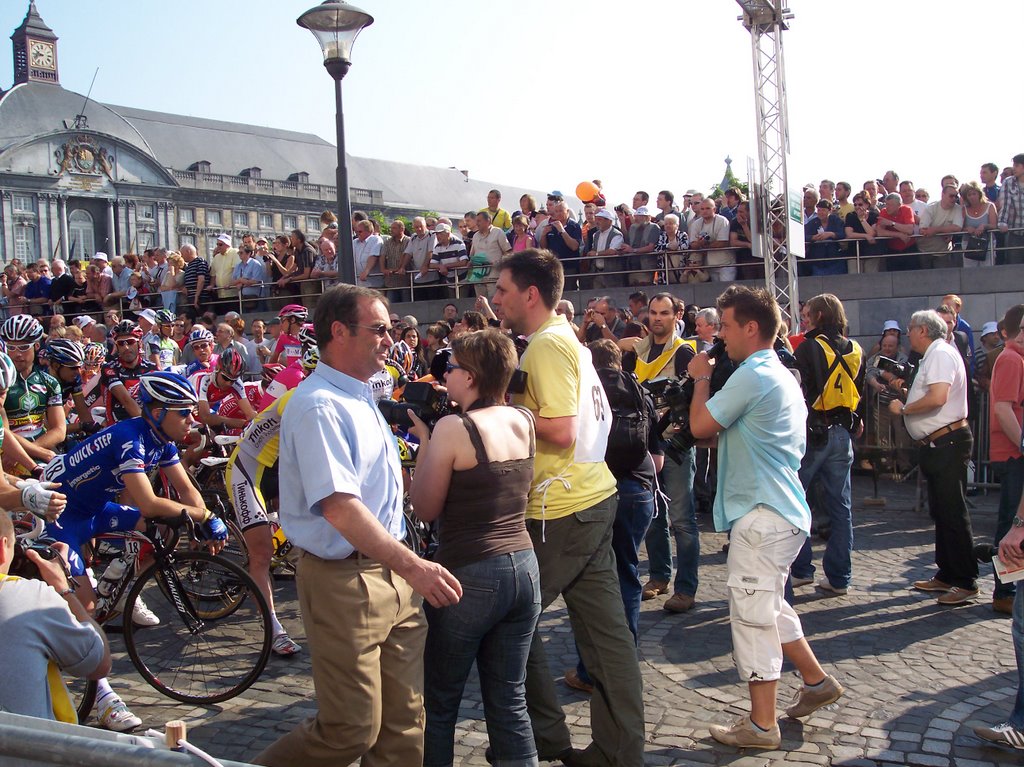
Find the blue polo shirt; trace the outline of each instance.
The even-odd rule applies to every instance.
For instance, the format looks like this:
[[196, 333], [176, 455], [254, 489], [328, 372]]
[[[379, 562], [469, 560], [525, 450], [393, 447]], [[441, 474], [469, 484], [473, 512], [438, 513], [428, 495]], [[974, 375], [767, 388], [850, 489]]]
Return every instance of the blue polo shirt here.
[[[266, 281], [266, 272], [263, 262], [251, 256], [246, 262], [239, 261], [235, 266], [232, 273], [232, 280], [239, 279], [245, 279], [256, 280], [262, 283]], [[262, 285], [254, 285], [241, 288], [243, 297], [261, 297]]]
[[738, 366], [723, 388], [709, 399], [707, 406], [712, 417], [724, 428], [718, 443], [718, 484], [714, 507], [715, 530], [724, 531], [759, 504], [768, 506], [794, 526], [809, 534], [811, 517], [799, 475], [800, 464], [805, 451], [807, 410], [800, 387], [792, 373], [783, 366], [773, 350], [762, 350], [751, 355]]
[[342, 559], [353, 553], [354, 547], [322, 516], [321, 501], [335, 493], [357, 496], [394, 539], [401, 540], [405, 533], [400, 459], [395, 438], [375, 405], [370, 385], [331, 368], [322, 358], [315, 371], [297, 387], [283, 416], [280, 431], [280, 519], [288, 538], [297, 546], [323, 559]]
[[574, 251], [566, 244], [561, 234], [553, 228], [549, 228], [546, 240], [546, 248], [556, 255], [563, 265], [564, 274], [579, 274], [579, 261], [570, 259], [578, 259], [583, 254], [582, 245], [583, 238], [580, 224], [570, 219], [564, 225], [567, 234], [578, 242], [581, 246], [578, 250]]

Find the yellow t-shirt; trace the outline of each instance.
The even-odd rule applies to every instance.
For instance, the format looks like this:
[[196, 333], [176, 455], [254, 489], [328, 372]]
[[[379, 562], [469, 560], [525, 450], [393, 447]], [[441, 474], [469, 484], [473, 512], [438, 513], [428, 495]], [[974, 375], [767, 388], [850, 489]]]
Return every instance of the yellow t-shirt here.
[[[541, 417], [550, 418], [581, 415], [581, 411], [593, 412], [593, 408], [580, 408], [581, 346], [564, 317], [559, 315], [547, 321], [533, 336], [519, 366], [527, 373], [526, 392], [514, 397], [515, 404], [523, 405]], [[617, 482], [603, 461], [604, 445], [599, 446], [601, 460], [582, 462], [576, 460], [577, 442], [562, 450], [542, 439], [537, 439], [533, 481], [526, 515], [528, 519], [558, 519], [588, 508], [614, 494]], [[590, 362], [591, 371], [582, 371], [582, 375], [597, 378]], [[594, 395], [604, 396], [602, 389]]]

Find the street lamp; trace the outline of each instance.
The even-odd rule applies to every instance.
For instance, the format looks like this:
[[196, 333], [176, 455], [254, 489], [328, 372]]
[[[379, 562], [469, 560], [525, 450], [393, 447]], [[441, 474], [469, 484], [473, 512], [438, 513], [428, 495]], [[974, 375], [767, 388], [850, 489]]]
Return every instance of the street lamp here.
[[297, 24], [313, 33], [322, 49], [324, 57], [324, 65], [335, 81], [336, 103], [337, 184], [339, 273], [342, 282], [355, 284], [355, 268], [353, 256], [351, 217], [344, 137], [344, 125], [341, 82], [351, 66], [351, 51], [356, 38], [362, 29], [373, 23], [373, 17], [358, 8], [339, 0], [326, 0], [319, 5], [307, 11], [297, 19]]

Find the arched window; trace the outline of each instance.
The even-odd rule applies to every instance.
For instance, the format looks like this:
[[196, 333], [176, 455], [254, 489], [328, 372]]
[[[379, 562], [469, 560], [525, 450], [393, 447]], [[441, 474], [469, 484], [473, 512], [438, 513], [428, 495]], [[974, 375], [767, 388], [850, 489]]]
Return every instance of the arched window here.
[[87, 211], [79, 209], [71, 212], [69, 216], [69, 246], [71, 259], [90, 259], [95, 252], [95, 234], [93, 218]]

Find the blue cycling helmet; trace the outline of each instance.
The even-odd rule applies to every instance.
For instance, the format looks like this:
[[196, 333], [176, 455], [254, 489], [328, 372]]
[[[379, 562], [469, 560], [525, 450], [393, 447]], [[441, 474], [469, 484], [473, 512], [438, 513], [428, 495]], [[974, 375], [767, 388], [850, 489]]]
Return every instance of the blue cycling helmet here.
[[75, 368], [83, 366], [84, 360], [84, 347], [73, 339], [57, 338], [49, 342], [46, 348], [47, 356], [50, 361], [58, 365]]
[[[169, 409], [194, 408], [197, 404], [197, 396], [194, 389], [187, 379], [179, 374], [163, 371], [143, 374], [139, 380], [139, 397], [143, 406], [142, 417], [149, 423], [156, 434], [166, 442], [169, 438], [162, 428], [162, 423]], [[147, 405], [158, 403], [163, 406], [158, 414], [154, 414]]]

